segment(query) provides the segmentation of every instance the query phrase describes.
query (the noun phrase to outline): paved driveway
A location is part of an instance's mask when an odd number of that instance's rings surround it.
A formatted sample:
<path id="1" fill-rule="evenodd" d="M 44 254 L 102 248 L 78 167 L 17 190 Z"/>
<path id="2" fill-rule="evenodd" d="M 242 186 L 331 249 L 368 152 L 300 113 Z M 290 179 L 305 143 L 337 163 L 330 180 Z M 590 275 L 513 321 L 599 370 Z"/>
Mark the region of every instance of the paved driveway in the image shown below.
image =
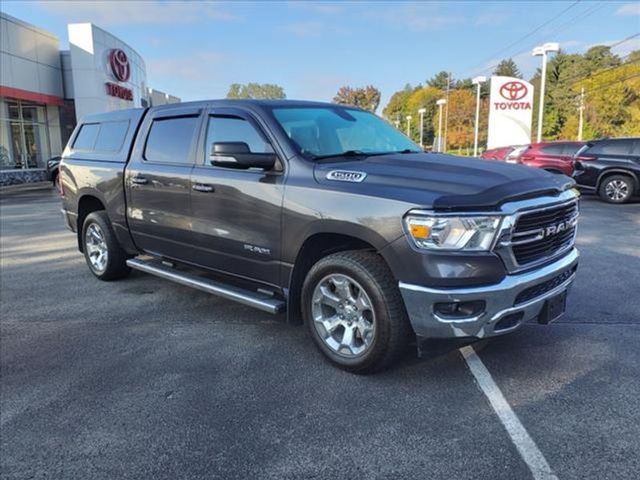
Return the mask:
<path id="1" fill-rule="evenodd" d="M 419 360 L 410 355 L 395 369 L 375 376 L 358 377 L 330 367 L 314 349 L 303 328 L 285 325 L 281 319 L 140 273 L 118 282 L 106 283 L 94 280 L 76 249 L 74 236 L 63 228 L 57 198 L 48 190 L 4 194 L 0 201 L 2 237 L 0 364 L 0 475 L 4 478 L 239 478 L 360 478 L 497 479 L 550 478 L 534 470 L 507 430 L 457 348 L 444 344 L 435 344 L 433 354 Z M 578 240 L 583 256 L 578 278 L 569 300 L 569 314 L 552 326 L 527 325 L 517 333 L 473 346 L 480 360 L 554 474 L 560 479 L 636 479 L 640 464 L 640 204 L 610 206 L 586 196 Z"/>

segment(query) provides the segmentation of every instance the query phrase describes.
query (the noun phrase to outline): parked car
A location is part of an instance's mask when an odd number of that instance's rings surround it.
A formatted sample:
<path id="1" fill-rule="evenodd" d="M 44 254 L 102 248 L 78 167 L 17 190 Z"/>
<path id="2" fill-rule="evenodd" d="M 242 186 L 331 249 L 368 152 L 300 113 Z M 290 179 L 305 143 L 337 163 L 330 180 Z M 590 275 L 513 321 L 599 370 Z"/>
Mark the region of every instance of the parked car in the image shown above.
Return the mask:
<path id="1" fill-rule="evenodd" d="M 167 105 L 87 116 L 78 124 L 64 152 L 60 168 L 64 222 L 74 233 L 91 272 L 101 281 L 125 277 L 132 268 L 274 313 L 287 312 L 289 322 L 304 322 L 316 346 L 332 362 L 347 370 L 363 373 L 387 367 L 415 340 L 420 350 L 426 338 L 485 338 L 512 332 L 531 319 L 546 324 L 564 313 L 567 292 L 575 277 L 579 253 L 574 247 L 579 199 L 573 179 L 515 165 L 423 152 L 420 147 L 374 114 L 356 108 L 323 103 L 292 101 L 221 100 Z"/>
<path id="2" fill-rule="evenodd" d="M 605 201 L 611 203 L 624 203 L 629 201 L 633 195 L 640 194 L 640 138 L 619 138 L 590 141 L 577 152 L 574 159 L 574 177 L 580 188 L 595 191 Z"/>
<path id="3" fill-rule="evenodd" d="M 59 165 L 61 158 L 60 156 L 56 156 L 51 158 L 47 161 L 46 172 L 47 170 L 47 179 L 52 182 L 55 189 L 60 193 L 60 187 L 58 175 L 59 173 Z"/>
<path id="4" fill-rule="evenodd" d="M 571 176 L 573 172 L 573 158 L 576 153 L 584 144 L 584 142 L 562 141 L 554 142 L 543 142 L 531 144 L 521 151 L 517 157 L 517 163 L 532 167 L 541 168 L 550 172 L 560 174 Z"/>
<path id="5" fill-rule="evenodd" d="M 484 151 L 480 156 L 480 158 L 488 160 L 505 160 L 507 155 L 515 148 L 512 146 L 506 146 L 508 147 L 503 147 L 491 149 Z"/>

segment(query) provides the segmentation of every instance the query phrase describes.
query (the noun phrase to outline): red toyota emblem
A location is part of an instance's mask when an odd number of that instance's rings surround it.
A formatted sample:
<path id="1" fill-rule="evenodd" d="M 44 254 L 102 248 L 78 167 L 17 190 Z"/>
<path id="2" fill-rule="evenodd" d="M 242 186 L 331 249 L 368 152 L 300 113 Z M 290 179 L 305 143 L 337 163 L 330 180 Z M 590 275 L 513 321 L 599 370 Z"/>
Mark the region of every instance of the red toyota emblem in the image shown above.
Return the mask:
<path id="1" fill-rule="evenodd" d="M 523 98 L 527 95 L 528 90 L 526 85 L 521 82 L 517 81 L 508 82 L 501 86 L 499 92 L 501 96 L 507 100 L 511 101 L 515 101 L 519 100 Z"/>
<path id="2" fill-rule="evenodd" d="M 123 50 L 119 49 L 112 49 L 109 54 L 109 60 L 112 72 L 116 79 L 121 82 L 125 82 L 129 79 L 130 75 L 130 66 L 128 58 L 126 54 Z"/>

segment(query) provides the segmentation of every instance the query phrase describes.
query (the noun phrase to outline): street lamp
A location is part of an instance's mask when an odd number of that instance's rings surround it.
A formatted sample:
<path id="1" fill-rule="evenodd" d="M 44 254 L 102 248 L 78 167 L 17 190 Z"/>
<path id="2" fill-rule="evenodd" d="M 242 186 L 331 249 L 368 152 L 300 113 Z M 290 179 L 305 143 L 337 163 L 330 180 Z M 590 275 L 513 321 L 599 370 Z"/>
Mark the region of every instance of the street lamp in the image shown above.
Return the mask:
<path id="1" fill-rule="evenodd" d="M 406 134 L 409 138 L 411 135 L 411 125 L 410 123 L 412 119 L 412 116 L 410 115 L 405 116 L 407 123 L 406 132 Z"/>
<path id="2" fill-rule="evenodd" d="M 439 115 L 438 136 L 438 147 L 437 151 L 441 153 L 442 147 L 442 114 L 443 106 L 447 103 L 447 99 L 439 99 L 436 103 L 439 107 Z"/>
<path id="3" fill-rule="evenodd" d="M 426 112 L 426 108 L 419 108 L 418 112 L 420 116 L 420 143 L 421 149 L 425 150 L 424 149 L 424 144 L 423 140 L 424 134 L 424 115 Z"/>
<path id="4" fill-rule="evenodd" d="M 479 122 L 480 100 L 481 84 L 487 81 L 486 76 L 478 76 L 472 79 L 472 84 L 477 85 L 476 106 L 475 121 L 474 144 L 474 157 L 476 157 L 478 153 L 478 142 Z"/>
<path id="5" fill-rule="evenodd" d="M 546 79 L 546 75 L 547 53 L 552 52 L 559 52 L 559 43 L 555 42 L 550 42 L 534 48 L 532 52 L 532 56 L 542 56 L 541 85 L 540 90 L 539 109 L 537 135 L 537 143 L 541 142 L 544 104 L 545 87 Z"/>

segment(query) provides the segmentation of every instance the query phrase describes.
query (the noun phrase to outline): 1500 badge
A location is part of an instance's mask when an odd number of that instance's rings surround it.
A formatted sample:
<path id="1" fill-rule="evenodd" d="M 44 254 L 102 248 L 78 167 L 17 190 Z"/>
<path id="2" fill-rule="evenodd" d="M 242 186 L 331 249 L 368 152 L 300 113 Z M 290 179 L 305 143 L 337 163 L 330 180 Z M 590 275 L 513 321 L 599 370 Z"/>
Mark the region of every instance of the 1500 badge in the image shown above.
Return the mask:
<path id="1" fill-rule="evenodd" d="M 367 174 L 364 172 L 355 171 L 337 170 L 333 170 L 327 173 L 326 178 L 329 180 L 348 182 L 355 183 L 360 183 L 366 178 Z"/>
<path id="2" fill-rule="evenodd" d="M 244 244 L 244 249 L 251 252 L 262 255 L 271 255 L 271 251 L 270 248 L 261 247 L 253 245 L 248 244 Z"/>

